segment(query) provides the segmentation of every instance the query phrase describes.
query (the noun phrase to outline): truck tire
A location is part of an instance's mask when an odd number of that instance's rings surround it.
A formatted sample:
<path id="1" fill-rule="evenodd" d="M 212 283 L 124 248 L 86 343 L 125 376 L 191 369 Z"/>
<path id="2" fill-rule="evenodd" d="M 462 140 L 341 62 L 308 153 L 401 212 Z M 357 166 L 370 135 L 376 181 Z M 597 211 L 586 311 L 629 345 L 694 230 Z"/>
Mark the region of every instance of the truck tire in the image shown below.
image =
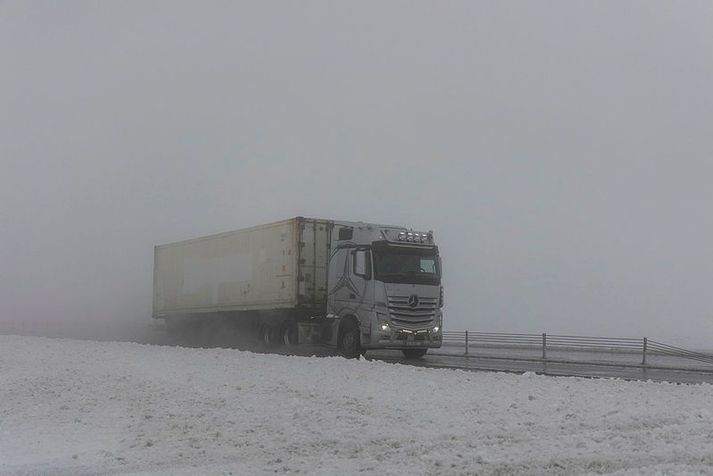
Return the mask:
<path id="1" fill-rule="evenodd" d="M 344 357 L 351 359 L 360 357 L 362 350 L 360 342 L 360 332 L 357 324 L 353 320 L 349 320 L 344 323 L 339 336 L 339 346 Z"/>
<path id="2" fill-rule="evenodd" d="M 280 336 L 279 330 L 272 326 L 265 324 L 260 327 L 260 337 L 262 342 L 266 348 L 271 349 L 276 347 L 280 345 Z"/>
<path id="3" fill-rule="evenodd" d="M 402 349 L 402 353 L 403 353 L 406 359 L 418 359 L 422 357 L 427 353 L 427 349 Z"/>
<path id="4" fill-rule="evenodd" d="M 294 346 L 298 344 L 298 327 L 296 322 L 291 320 L 287 320 L 289 321 L 284 321 L 281 327 L 281 336 L 282 344 L 289 346 Z"/>

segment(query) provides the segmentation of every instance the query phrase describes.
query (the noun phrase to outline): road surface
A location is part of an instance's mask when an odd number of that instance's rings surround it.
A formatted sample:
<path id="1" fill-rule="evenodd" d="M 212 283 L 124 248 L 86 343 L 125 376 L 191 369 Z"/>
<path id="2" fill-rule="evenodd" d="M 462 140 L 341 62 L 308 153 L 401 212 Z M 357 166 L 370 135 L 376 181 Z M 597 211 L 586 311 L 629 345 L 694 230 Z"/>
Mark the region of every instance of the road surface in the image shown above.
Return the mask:
<path id="1" fill-rule="evenodd" d="M 610 355 L 598 355 L 597 361 L 567 361 L 563 360 L 551 361 L 542 361 L 534 358 L 530 359 L 518 357 L 510 358 L 505 356 L 481 355 L 466 356 L 438 349 L 430 351 L 424 358 L 417 360 L 405 360 L 399 351 L 374 351 L 367 354 L 368 358 L 419 366 L 473 370 L 516 372 L 532 372 L 540 374 L 556 376 L 570 376 L 665 381 L 680 383 L 713 383 L 713 370 L 688 369 L 642 366 L 635 364 L 604 363 L 602 359 L 606 359 Z M 504 349 L 501 354 L 509 350 Z"/>

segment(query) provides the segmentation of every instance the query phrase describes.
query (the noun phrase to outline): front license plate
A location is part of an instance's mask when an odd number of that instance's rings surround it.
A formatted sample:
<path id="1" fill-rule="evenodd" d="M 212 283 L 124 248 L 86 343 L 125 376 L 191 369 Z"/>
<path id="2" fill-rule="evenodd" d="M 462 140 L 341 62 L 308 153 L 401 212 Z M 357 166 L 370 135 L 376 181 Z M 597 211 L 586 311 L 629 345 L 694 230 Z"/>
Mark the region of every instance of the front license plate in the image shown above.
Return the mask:
<path id="1" fill-rule="evenodd" d="M 418 341 L 406 341 L 406 345 L 409 346 L 422 346 L 423 344 L 422 342 Z"/>

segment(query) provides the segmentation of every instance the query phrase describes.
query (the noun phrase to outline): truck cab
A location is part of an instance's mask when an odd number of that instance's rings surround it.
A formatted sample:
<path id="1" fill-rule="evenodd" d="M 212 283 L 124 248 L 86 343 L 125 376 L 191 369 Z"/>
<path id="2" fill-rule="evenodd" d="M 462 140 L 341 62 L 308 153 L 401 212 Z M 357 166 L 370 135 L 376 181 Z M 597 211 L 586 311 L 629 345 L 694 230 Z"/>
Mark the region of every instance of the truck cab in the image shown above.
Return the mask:
<path id="1" fill-rule="evenodd" d="M 431 232 L 418 232 L 401 227 L 349 222 L 335 222 L 331 235 L 331 249 L 328 266 L 327 320 L 333 320 L 335 329 L 330 342 L 339 347 L 345 356 L 353 357 L 370 349 L 400 349 L 408 359 L 422 357 L 429 348 L 439 348 L 442 341 L 442 320 L 443 290 L 441 282 L 441 260 Z"/>

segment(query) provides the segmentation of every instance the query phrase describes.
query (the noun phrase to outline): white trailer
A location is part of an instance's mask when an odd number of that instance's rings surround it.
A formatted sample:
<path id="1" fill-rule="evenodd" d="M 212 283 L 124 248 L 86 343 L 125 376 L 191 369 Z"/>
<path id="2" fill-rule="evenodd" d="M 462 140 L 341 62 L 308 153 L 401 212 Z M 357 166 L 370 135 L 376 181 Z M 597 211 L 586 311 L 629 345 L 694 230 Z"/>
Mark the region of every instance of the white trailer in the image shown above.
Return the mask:
<path id="1" fill-rule="evenodd" d="M 345 355 L 352 357 L 369 349 L 384 348 L 402 349 L 407 356 L 415 357 L 425 354 L 427 348 L 441 346 L 442 312 L 441 263 L 432 233 L 415 232 L 404 227 L 297 217 L 288 220 L 155 247 L 153 318 L 166 319 L 169 325 L 191 323 L 193 329 L 217 321 L 254 328 L 265 345 L 296 345 L 305 343 L 339 347 Z"/>

